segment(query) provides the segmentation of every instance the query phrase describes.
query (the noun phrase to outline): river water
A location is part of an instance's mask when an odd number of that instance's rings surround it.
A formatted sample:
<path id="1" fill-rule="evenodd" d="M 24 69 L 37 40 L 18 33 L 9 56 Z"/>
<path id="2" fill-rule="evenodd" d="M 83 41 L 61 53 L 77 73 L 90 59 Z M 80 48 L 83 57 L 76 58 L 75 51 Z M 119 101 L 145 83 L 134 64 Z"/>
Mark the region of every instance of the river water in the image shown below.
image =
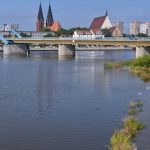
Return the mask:
<path id="1" fill-rule="evenodd" d="M 112 60 L 113 61 L 135 58 L 135 52 L 131 51 L 109 51 L 105 52 L 77 52 L 77 55 L 75 59 L 59 59 L 56 52 L 31 52 L 31 56 L 27 58 L 23 56 L 4 56 L 0 52 L 0 150 L 108 150 L 109 140 L 114 130 L 120 128 L 122 119 L 126 113 L 127 107 L 127 103 L 140 97 L 145 103 L 143 114 L 142 112 L 139 117 L 150 122 L 148 115 L 150 110 L 148 107 L 150 103 L 149 99 L 150 95 L 148 88 L 150 85 L 149 83 L 145 83 L 136 76 L 132 75 L 126 70 L 109 70 L 104 67 L 105 62 Z M 148 133 L 149 128 L 148 128 L 141 132 L 136 141 L 140 148 L 145 146 L 145 150 L 150 144 L 148 141 L 143 144 L 143 138 L 145 134 L 150 138 L 150 132 Z"/>

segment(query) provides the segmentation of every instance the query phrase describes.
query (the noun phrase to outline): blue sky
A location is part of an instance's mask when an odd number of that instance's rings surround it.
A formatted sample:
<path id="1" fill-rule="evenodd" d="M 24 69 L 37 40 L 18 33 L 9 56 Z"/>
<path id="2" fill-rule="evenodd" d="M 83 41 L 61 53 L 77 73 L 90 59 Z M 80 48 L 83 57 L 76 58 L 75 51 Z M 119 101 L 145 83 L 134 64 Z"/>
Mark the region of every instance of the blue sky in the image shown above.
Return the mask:
<path id="1" fill-rule="evenodd" d="M 59 20 L 62 26 L 62 27 L 67 28 L 79 26 L 85 27 L 89 27 L 92 20 L 95 17 L 101 16 L 105 14 L 106 9 L 108 9 L 110 19 L 112 22 L 119 21 L 123 21 L 125 22 L 126 30 L 129 26 L 129 22 L 136 20 L 141 21 L 148 22 L 146 21 L 150 22 L 150 0 L 50 0 L 51 5 L 53 12 L 54 20 Z M 19 24 L 21 29 L 24 30 L 35 30 L 35 23 L 39 5 L 40 1 L 41 1 L 43 9 L 44 17 L 46 17 L 48 8 L 49 0 L 1 0 L 0 11 L 0 24 L 9 23 L 15 23 Z"/>

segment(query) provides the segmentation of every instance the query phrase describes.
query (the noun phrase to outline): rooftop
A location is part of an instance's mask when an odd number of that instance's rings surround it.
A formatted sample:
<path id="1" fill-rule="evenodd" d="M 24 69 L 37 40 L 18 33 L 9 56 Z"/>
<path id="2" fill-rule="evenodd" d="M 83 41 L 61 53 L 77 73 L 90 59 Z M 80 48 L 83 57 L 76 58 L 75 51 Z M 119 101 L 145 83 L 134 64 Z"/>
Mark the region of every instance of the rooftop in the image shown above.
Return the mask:
<path id="1" fill-rule="evenodd" d="M 95 29 L 100 30 L 107 16 L 104 16 L 95 18 L 94 19 L 90 27 L 90 29 L 93 29 L 91 30 Z"/>

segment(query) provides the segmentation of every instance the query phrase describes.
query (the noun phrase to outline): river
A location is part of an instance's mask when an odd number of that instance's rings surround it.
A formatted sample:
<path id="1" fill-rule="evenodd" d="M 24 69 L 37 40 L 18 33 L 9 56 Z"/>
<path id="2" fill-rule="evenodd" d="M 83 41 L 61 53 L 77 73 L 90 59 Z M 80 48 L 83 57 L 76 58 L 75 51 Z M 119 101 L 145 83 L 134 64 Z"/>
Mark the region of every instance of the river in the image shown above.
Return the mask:
<path id="1" fill-rule="evenodd" d="M 110 138 L 114 130 L 120 128 L 122 119 L 126 113 L 128 102 L 135 99 L 140 98 L 144 101 L 144 110 L 139 117 L 148 124 L 150 121 L 149 112 L 150 100 L 149 102 L 150 93 L 148 89 L 150 83 L 145 83 L 136 76 L 133 75 L 126 70 L 121 69 L 113 70 L 106 69 L 104 66 L 105 62 L 110 61 L 127 60 L 135 57 L 135 52 L 131 51 L 110 51 L 104 52 L 77 52 L 77 55 L 75 59 L 59 59 L 56 52 L 31 52 L 30 57 L 18 56 L 4 56 L 0 52 L 0 150 L 82 150 L 107 150 L 108 148 Z M 150 139 L 150 132 L 148 133 L 149 128 L 147 128 L 140 132 L 139 136 L 135 140 L 139 146 L 141 148 L 145 146 L 145 150 L 150 146 L 148 139 Z M 147 134 L 147 142 L 143 143 L 143 137 Z"/>

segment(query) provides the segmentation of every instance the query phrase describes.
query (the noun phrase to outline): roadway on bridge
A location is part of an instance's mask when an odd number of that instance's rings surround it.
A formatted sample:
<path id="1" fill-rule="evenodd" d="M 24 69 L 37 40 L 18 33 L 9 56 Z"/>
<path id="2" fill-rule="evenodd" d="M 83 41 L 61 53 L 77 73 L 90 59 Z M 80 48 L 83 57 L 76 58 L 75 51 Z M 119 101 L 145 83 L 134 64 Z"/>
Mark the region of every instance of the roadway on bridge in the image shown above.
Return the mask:
<path id="1" fill-rule="evenodd" d="M 144 47 L 150 46 L 150 38 L 140 38 L 136 39 L 122 38 L 106 38 L 97 40 L 93 39 L 82 39 L 64 38 L 45 38 L 41 37 L 43 38 L 9 38 L 6 40 L 13 41 L 14 44 L 34 44 L 36 45 L 41 44 L 45 44 L 49 45 L 52 44 L 65 45 L 69 44 L 74 45 L 100 45 L 117 46 L 128 46 L 135 47 L 146 46 Z"/>

